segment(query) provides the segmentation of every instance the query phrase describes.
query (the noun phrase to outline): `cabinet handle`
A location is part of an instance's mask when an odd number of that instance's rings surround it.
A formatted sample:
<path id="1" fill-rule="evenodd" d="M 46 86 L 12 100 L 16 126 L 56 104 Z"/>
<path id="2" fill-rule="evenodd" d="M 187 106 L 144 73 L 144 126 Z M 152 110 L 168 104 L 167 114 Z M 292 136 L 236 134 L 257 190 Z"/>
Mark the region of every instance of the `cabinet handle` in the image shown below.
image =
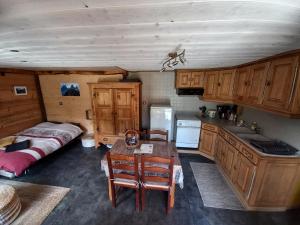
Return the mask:
<path id="1" fill-rule="evenodd" d="M 108 138 L 103 138 L 103 141 L 108 141 Z"/>
<path id="2" fill-rule="evenodd" d="M 270 86 L 271 85 L 271 81 L 267 81 L 266 84 L 266 86 Z"/>
<path id="3" fill-rule="evenodd" d="M 222 83 L 218 82 L 218 86 L 221 86 L 221 84 Z"/>

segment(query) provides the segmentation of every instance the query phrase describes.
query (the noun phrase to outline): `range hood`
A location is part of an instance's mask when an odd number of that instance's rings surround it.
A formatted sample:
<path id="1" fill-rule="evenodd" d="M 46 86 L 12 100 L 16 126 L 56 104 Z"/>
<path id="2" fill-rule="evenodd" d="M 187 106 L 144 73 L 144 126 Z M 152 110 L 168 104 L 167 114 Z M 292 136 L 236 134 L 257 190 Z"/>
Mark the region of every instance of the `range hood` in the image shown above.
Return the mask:
<path id="1" fill-rule="evenodd" d="M 176 89 L 176 91 L 177 95 L 183 96 L 184 95 L 193 95 L 202 96 L 204 92 L 204 89 L 202 88 L 180 88 Z"/>

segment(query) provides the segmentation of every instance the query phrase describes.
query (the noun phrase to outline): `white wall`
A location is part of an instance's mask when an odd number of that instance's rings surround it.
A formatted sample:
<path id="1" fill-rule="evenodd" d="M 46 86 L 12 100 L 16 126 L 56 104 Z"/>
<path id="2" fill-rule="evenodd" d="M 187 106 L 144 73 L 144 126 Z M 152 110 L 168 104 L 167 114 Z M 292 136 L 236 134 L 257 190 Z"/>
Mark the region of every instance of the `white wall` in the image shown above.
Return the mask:
<path id="1" fill-rule="evenodd" d="M 179 96 L 176 94 L 175 83 L 175 72 L 129 72 L 129 78 L 137 78 L 141 80 L 143 84 L 142 87 L 142 110 L 143 114 L 142 117 L 143 119 L 142 124 L 143 128 L 149 128 L 149 108 L 152 103 L 170 103 L 175 111 L 182 111 L 199 112 L 199 107 L 205 104 L 208 109 L 212 108 L 215 109 L 217 104 L 200 101 L 197 96 Z"/>
<path id="2" fill-rule="evenodd" d="M 300 119 L 291 119 L 280 116 L 274 114 L 261 111 L 250 108 L 244 108 L 244 111 L 241 117 L 248 122 L 256 121 L 258 124 L 258 126 L 262 128 L 262 134 L 268 137 L 278 139 L 283 141 L 291 145 L 300 150 Z"/>

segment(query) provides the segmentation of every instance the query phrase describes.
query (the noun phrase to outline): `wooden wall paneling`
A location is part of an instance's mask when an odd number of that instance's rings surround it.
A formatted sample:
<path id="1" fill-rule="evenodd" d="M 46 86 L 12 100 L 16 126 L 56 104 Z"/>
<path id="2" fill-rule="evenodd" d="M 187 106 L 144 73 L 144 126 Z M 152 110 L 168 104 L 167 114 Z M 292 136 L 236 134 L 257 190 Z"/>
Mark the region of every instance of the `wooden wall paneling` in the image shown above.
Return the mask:
<path id="1" fill-rule="evenodd" d="M 92 120 L 86 118 L 86 110 L 91 110 L 92 108 L 91 101 L 88 84 L 87 83 L 95 82 L 96 83 L 107 75 L 80 75 L 79 74 L 73 75 L 63 75 L 43 74 L 38 76 L 39 77 L 45 108 L 48 121 L 69 122 L 74 122 L 79 123 L 86 129 L 88 133 L 93 133 L 94 131 Z M 78 83 L 80 87 L 80 96 L 61 96 L 60 85 L 62 83 Z"/>
<path id="2" fill-rule="evenodd" d="M 22 130 L 33 126 L 43 121 L 44 121 L 43 106 L 41 100 L 40 92 L 36 77 L 34 72 L 19 70 L 5 70 L 0 77 L 0 138 L 16 133 Z M 14 86 L 27 86 L 27 95 L 23 95 L 17 96 L 14 92 Z"/>

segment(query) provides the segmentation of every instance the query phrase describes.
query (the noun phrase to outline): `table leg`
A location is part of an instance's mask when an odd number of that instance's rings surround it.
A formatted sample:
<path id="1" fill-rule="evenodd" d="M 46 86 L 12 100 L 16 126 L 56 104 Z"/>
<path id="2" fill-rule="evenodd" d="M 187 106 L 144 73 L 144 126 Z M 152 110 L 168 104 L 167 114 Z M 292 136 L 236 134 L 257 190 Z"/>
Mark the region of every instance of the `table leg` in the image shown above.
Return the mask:
<path id="1" fill-rule="evenodd" d="M 108 178 L 108 188 L 109 200 L 112 201 L 112 194 L 111 185 L 111 181 L 110 183 Z"/>
<path id="2" fill-rule="evenodd" d="M 175 188 L 175 182 L 172 183 L 171 194 L 171 200 L 170 207 L 173 208 L 174 207 L 175 199 L 175 190 L 176 186 Z"/>

